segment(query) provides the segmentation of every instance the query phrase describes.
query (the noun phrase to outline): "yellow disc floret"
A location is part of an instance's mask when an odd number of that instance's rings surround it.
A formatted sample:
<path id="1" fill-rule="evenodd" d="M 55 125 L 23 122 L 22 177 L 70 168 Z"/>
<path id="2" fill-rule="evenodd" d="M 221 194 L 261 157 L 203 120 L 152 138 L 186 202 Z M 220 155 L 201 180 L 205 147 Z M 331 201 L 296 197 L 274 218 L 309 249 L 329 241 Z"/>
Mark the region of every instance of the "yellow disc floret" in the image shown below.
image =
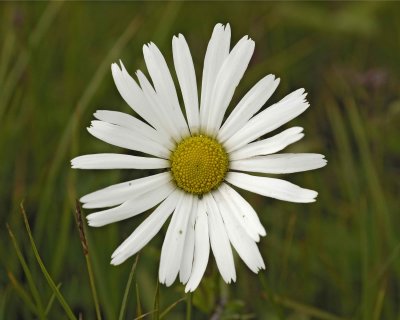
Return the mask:
<path id="1" fill-rule="evenodd" d="M 180 142 L 172 153 L 170 158 L 171 164 L 171 172 L 176 185 L 185 191 L 193 194 L 202 195 L 218 187 L 224 179 L 228 169 L 228 157 L 222 145 L 214 139 L 203 135 L 198 135 L 186 138 Z"/>

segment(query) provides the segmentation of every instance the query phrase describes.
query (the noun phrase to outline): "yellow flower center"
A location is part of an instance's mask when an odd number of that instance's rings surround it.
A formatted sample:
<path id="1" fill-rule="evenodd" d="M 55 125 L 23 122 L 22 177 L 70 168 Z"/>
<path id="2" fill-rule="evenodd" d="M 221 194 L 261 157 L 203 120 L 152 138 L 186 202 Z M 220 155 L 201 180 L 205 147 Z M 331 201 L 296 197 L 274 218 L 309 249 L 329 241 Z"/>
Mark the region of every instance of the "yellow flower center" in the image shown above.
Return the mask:
<path id="1" fill-rule="evenodd" d="M 171 172 L 176 185 L 185 191 L 194 194 L 201 195 L 207 193 L 216 188 L 222 183 L 228 170 L 228 156 L 223 147 L 219 142 L 212 138 L 202 135 L 197 135 L 186 138 L 180 142 L 172 153 L 170 158 L 171 164 Z"/>

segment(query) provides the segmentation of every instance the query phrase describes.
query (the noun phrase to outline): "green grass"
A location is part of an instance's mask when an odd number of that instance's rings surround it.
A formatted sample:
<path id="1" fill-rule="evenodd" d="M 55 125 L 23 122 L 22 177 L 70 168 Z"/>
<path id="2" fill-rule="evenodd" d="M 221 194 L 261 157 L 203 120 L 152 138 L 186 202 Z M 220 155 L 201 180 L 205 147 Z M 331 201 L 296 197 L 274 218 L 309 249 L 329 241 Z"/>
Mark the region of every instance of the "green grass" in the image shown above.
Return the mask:
<path id="1" fill-rule="evenodd" d="M 0 319 L 152 319 L 208 319 L 213 315 L 223 319 L 327 319 L 400 320 L 400 239 L 399 232 L 400 125 L 400 41 L 400 4 L 388 2 L 232 2 L 144 2 L 126 3 L 42 2 L 36 3 L 4 2 L 0 7 Z M 216 22 L 230 23 L 234 43 L 245 33 L 256 41 L 255 55 L 233 98 L 232 108 L 252 85 L 265 74 L 273 73 L 281 78 L 281 85 L 270 101 L 276 101 L 292 90 L 305 87 L 312 108 L 289 124 L 305 127 L 306 138 L 287 149 L 294 152 L 315 152 L 327 155 L 328 166 L 320 170 L 292 175 L 286 178 L 304 187 L 319 190 L 317 203 L 302 205 L 282 202 L 243 192 L 256 209 L 269 234 L 259 244 L 268 269 L 256 276 L 237 258 L 238 279 L 236 284 L 226 285 L 222 282 L 212 257 L 202 284 L 192 296 L 184 295 L 183 286 L 177 283 L 169 288 L 157 284 L 159 256 L 165 229 L 141 252 L 139 261 L 133 258 L 117 268 L 109 264 L 112 251 L 142 221 L 146 214 L 99 229 L 82 227 L 86 236 L 88 255 L 84 254 L 74 216 L 76 199 L 91 191 L 113 183 L 145 175 L 147 172 L 114 170 L 103 172 L 77 171 L 71 170 L 69 160 L 81 154 L 118 150 L 94 138 L 85 131 L 96 109 L 107 109 L 131 112 L 114 87 L 109 65 L 121 58 L 131 73 L 140 68 L 145 71 L 141 48 L 144 43 L 154 41 L 172 66 L 171 40 L 173 35 L 183 33 L 189 42 L 199 80 L 208 38 Z M 23 201 L 27 220 L 20 214 Z"/>

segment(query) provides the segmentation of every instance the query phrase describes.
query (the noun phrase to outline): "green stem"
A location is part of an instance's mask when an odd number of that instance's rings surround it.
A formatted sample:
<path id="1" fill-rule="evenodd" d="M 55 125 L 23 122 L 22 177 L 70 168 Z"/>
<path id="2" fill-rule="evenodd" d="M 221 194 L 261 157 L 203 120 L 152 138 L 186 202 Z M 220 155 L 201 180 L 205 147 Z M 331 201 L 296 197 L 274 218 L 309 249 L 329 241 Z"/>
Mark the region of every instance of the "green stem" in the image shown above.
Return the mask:
<path id="1" fill-rule="evenodd" d="M 102 319 L 100 309 L 99 301 L 96 288 L 95 286 L 94 275 L 92 268 L 91 262 L 88 254 L 86 254 L 85 257 L 88 273 L 89 277 L 90 285 L 93 297 L 95 307 L 96 315 L 97 319 L 100 320 Z"/>
<path id="2" fill-rule="evenodd" d="M 123 298 L 119 315 L 119 320 L 123 320 L 126 308 L 127 300 L 129 293 L 131 285 L 136 268 L 139 258 L 139 254 L 138 254 L 132 266 L 129 276 L 127 284 L 125 290 Z"/>
<path id="3" fill-rule="evenodd" d="M 192 292 L 189 292 L 187 295 L 186 299 L 187 303 L 186 312 L 186 320 L 190 320 L 191 319 L 192 303 Z"/>

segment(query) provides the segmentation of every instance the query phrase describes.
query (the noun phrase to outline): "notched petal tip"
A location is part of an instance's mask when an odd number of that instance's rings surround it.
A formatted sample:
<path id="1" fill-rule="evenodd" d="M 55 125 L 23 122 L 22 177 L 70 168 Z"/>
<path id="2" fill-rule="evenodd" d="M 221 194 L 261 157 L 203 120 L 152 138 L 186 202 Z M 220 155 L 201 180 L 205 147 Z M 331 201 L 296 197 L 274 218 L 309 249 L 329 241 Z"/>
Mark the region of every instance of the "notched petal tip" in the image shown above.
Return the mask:
<path id="1" fill-rule="evenodd" d="M 142 48 L 143 54 L 147 54 L 149 51 L 149 43 L 145 44 L 144 44 Z"/>
<path id="2" fill-rule="evenodd" d="M 87 216 L 86 215 L 86 219 L 89 226 L 94 227 L 99 227 L 104 226 L 104 224 L 96 220 L 95 216 L 94 215 L 96 214 L 91 214 Z"/>
<path id="3" fill-rule="evenodd" d="M 111 67 L 112 74 L 114 78 L 120 76 L 122 71 L 120 67 L 117 63 L 113 63 L 112 62 Z"/>
<path id="4" fill-rule="evenodd" d="M 214 26 L 214 30 L 222 28 L 224 28 L 224 25 L 222 23 L 218 23 Z"/>
<path id="5" fill-rule="evenodd" d="M 117 266 L 123 263 L 126 259 L 118 259 L 118 256 L 117 256 L 113 258 L 112 258 L 110 262 L 111 265 L 116 266 Z"/>

